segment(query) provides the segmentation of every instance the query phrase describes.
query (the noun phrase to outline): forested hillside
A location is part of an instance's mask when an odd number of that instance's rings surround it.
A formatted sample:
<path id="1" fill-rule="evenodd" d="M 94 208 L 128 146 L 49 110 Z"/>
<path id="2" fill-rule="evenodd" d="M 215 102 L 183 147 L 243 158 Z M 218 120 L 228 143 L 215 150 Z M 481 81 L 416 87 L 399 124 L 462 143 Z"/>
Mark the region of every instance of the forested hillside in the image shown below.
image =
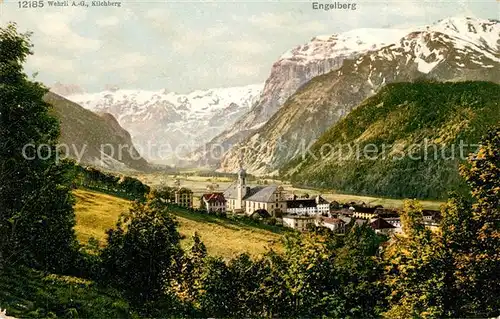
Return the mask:
<path id="1" fill-rule="evenodd" d="M 287 164 L 282 170 L 282 174 L 291 178 L 292 182 L 297 185 L 336 189 L 343 192 L 394 197 L 427 198 L 445 198 L 449 190 L 464 190 L 464 181 L 459 177 L 458 167 L 468 153 L 474 151 L 480 139 L 491 127 L 500 123 L 500 85 L 488 82 L 468 82 L 442 83 L 421 81 L 423 82 L 389 84 L 376 95 L 366 100 L 343 119 L 332 127 L 319 138 L 308 153 Z"/>

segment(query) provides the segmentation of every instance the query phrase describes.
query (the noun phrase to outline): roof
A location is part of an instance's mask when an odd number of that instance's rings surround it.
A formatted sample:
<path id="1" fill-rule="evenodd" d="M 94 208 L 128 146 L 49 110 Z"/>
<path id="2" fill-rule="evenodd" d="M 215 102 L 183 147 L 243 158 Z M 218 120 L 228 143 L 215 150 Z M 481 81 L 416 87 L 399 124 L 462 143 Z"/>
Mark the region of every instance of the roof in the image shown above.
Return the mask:
<path id="1" fill-rule="evenodd" d="M 243 199 L 247 201 L 262 202 L 275 202 L 273 195 L 277 190 L 279 186 L 277 185 L 270 185 L 268 186 L 247 187 L 247 191 Z M 224 191 L 224 196 L 227 198 L 237 198 L 237 184 L 233 183 L 229 188 Z"/>
<path id="2" fill-rule="evenodd" d="M 400 216 L 397 210 L 387 209 L 378 209 L 374 212 L 379 216 L 377 217 L 386 218 L 399 218 Z"/>
<path id="3" fill-rule="evenodd" d="M 374 213 L 377 208 L 373 207 L 354 206 L 352 206 L 355 210 L 355 212 L 362 213 Z"/>
<path id="4" fill-rule="evenodd" d="M 370 224 L 371 227 L 376 230 L 379 229 L 391 229 L 396 228 L 396 227 L 392 225 L 382 218 L 378 217 L 380 218 L 378 218 L 372 222 Z"/>
<path id="5" fill-rule="evenodd" d="M 422 210 L 422 215 L 425 216 L 430 216 L 434 219 L 439 220 L 441 219 L 441 212 L 436 210 Z"/>
<path id="6" fill-rule="evenodd" d="M 345 223 L 342 219 L 336 218 L 322 218 L 322 220 L 324 223 L 333 224 L 345 224 Z"/>
<path id="7" fill-rule="evenodd" d="M 394 209 L 382 208 L 376 208 L 375 213 L 379 215 L 380 216 L 385 215 L 390 216 L 388 215 L 399 216 L 398 210 Z"/>
<path id="8" fill-rule="evenodd" d="M 340 216 L 339 219 L 341 219 L 341 220 L 345 222 L 343 223 L 348 223 L 352 220 L 351 219 L 350 217 L 346 217 Z"/>
<path id="9" fill-rule="evenodd" d="M 343 208 L 337 212 L 340 214 L 345 215 L 353 215 L 354 211 L 344 208 Z"/>
<path id="10" fill-rule="evenodd" d="M 317 204 L 315 199 L 298 199 L 294 200 L 287 200 L 287 208 L 294 208 L 313 207 L 317 207 Z"/>
<path id="11" fill-rule="evenodd" d="M 286 215 L 282 217 L 283 219 L 287 218 L 292 219 L 315 219 L 315 217 L 313 216 L 300 215 L 296 215 L 288 214 L 290 215 Z"/>
<path id="12" fill-rule="evenodd" d="M 205 194 L 204 193 L 202 197 L 205 201 L 210 202 L 226 202 L 226 199 L 224 198 L 224 194 L 220 192 L 215 192 L 213 193 Z"/>
<path id="13" fill-rule="evenodd" d="M 278 187 L 277 185 L 271 185 L 271 186 L 251 188 L 249 191 L 243 199 L 248 201 L 265 202 L 273 202 L 275 201 L 273 196 L 276 191 Z"/>

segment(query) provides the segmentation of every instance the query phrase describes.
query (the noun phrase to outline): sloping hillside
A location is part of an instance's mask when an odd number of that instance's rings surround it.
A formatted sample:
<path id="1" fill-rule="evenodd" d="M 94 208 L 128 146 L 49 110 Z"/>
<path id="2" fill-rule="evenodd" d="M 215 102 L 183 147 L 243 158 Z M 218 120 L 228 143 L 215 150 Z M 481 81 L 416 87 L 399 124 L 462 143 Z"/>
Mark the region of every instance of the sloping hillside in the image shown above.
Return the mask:
<path id="1" fill-rule="evenodd" d="M 256 256 L 264 253 L 270 248 L 280 251 L 282 247 L 280 242 L 281 234 L 271 231 L 273 226 L 262 226 L 262 228 L 248 225 L 244 223 L 228 219 L 223 219 L 210 215 L 189 212 L 181 208 L 172 211 L 179 223 L 179 231 L 184 237 L 181 244 L 185 247 L 191 246 L 191 237 L 197 232 L 206 246 L 209 254 L 229 258 L 244 252 Z M 79 240 L 84 244 L 91 236 L 104 243 L 107 229 L 114 227 L 120 214 L 127 211 L 130 206 L 130 201 L 101 193 L 83 190 L 75 191 L 76 202 L 75 209 L 77 224 L 75 228 Z"/>
<path id="2" fill-rule="evenodd" d="M 469 152 L 474 150 L 474 146 L 491 126 L 500 125 L 500 85 L 489 82 L 468 82 L 452 83 L 418 82 L 389 84 L 376 95 L 366 100 L 342 120 L 325 132 L 312 147 L 310 153 L 289 163 L 282 169 L 282 173 L 291 177 L 292 182 L 298 185 L 330 188 L 351 193 L 379 195 L 396 197 L 443 198 L 448 191 L 461 188 L 462 181 L 458 173 L 458 165 Z"/>
<path id="3" fill-rule="evenodd" d="M 72 158 L 79 159 L 81 163 L 95 165 L 112 170 L 147 170 L 149 167 L 148 163 L 144 160 L 134 147 L 129 133 L 121 127 L 113 116 L 107 113 L 99 114 L 94 113 L 54 93 L 50 92 L 45 95 L 45 100 L 54 106 L 54 112 L 60 121 L 61 125 L 61 135 L 59 144 L 68 146 L 67 153 Z"/>

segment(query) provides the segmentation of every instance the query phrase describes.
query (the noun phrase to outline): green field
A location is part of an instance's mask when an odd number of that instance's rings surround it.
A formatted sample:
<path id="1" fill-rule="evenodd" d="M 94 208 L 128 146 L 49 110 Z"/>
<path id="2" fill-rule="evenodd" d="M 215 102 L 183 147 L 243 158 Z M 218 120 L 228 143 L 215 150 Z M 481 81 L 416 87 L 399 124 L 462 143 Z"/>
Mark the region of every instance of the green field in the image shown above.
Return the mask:
<path id="1" fill-rule="evenodd" d="M 172 211 L 180 224 L 179 231 L 184 238 L 181 244 L 185 247 L 190 245 L 191 237 L 196 230 L 206 246 L 209 254 L 216 255 L 228 258 L 243 252 L 247 252 L 253 256 L 257 256 L 265 252 L 270 248 L 281 250 L 280 240 L 281 236 L 278 227 L 265 226 L 259 227 L 228 219 L 223 219 L 209 215 L 193 213 L 184 210 L 178 209 Z M 82 242 L 86 242 L 91 236 L 104 243 L 106 229 L 114 227 L 119 215 L 128 209 L 130 202 L 123 199 L 100 193 L 84 190 L 75 190 L 76 201 L 75 210 L 77 223 L 76 228 L 78 239 Z"/>

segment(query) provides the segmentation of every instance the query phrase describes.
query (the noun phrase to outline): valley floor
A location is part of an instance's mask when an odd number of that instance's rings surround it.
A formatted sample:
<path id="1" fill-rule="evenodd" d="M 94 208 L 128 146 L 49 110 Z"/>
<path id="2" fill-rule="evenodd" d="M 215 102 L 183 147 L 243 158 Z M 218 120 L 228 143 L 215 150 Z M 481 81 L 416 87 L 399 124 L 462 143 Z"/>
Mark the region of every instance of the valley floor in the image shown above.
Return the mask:
<path id="1" fill-rule="evenodd" d="M 163 183 L 169 186 L 174 186 L 175 179 L 178 178 L 182 186 L 190 189 L 194 192 L 195 200 L 195 208 L 198 204 L 196 196 L 198 197 L 207 192 L 207 185 L 213 183 L 218 185 L 217 191 L 222 192 L 228 188 L 233 182 L 230 178 L 213 178 L 198 176 L 186 176 L 180 175 L 176 176 L 163 174 L 139 174 L 136 177 L 146 184 L 153 186 L 158 186 Z M 369 196 L 337 193 L 333 190 L 325 190 L 297 188 L 288 183 L 276 180 L 266 179 L 267 184 L 278 184 L 283 186 L 286 192 L 290 193 L 294 193 L 298 195 L 305 194 L 312 196 L 320 194 L 326 199 L 330 201 L 336 201 L 342 203 L 347 203 L 352 201 L 357 202 L 363 202 L 370 206 L 381 205 L 386 208 L 394 208 L 392 209 L 402 208 L 404 199 L 400 199 L 384 198 Z M 425 209 L 439 210 L 440 205 L 444 202 L 436 200 L 418 200 Z M 250 183 L 253 187 L 256 183 Z"/>

